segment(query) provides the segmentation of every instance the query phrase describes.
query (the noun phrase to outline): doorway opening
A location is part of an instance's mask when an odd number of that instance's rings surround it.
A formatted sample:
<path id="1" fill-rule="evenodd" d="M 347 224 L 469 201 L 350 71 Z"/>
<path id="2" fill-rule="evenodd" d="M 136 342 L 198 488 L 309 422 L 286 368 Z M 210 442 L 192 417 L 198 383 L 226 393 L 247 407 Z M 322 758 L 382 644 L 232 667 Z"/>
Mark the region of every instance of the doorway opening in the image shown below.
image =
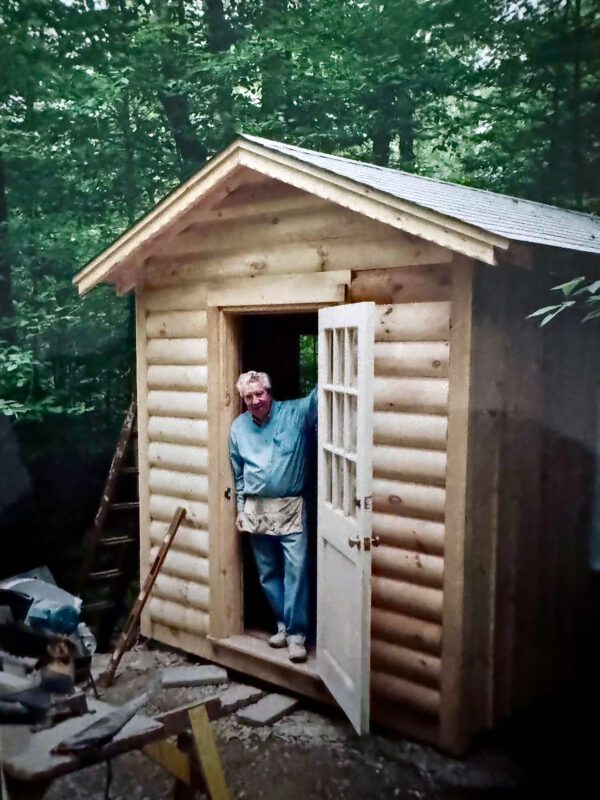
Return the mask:
<path id="1" fill-rule="evenodd" d="M 251 314 L 242 316 L 239 333 L 241 341 L 240 366 L 242 372 L 254 370 L 268 373 L 271 379 L 273 397 L 280 401 L 295 399 L 306 396 L 317 383 L 317 364 L 318 312 L 296 313 Z M 260 585 L 256 565 L 247 534 L 243 537 L 242 556 L 243 612 L 244 629 L 246 633 L 265 638 L 276 630 L 276 622 Z M 311 627 L 308 644 L 313 644 L 316 628 L 315 622 L 316 608 L 316 513 L 317 479 L 316 432 L 308 442 L 309 473 L 305 496 L 306 503 L 309 544 L 310 615 Z"/>

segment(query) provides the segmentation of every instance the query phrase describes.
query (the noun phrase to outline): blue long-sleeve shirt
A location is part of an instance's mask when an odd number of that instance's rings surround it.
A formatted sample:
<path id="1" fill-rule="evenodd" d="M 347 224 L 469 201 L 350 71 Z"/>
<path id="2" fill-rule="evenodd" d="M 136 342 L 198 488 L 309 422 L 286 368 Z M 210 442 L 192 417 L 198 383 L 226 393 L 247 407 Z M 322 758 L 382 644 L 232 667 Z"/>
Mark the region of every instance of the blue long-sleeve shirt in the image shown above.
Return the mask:
<path id="1" fill-rule="evenodd" d="M 317 387 L 307 397 L 296 400 L 273 401 L 269 417 L 262 425 L 256 423 L 248 411 L 237 417 L 231 427 L 229 447 L 238 511 L 243 510 L 244 495 L 254 495 L 273 498 L 301 495 L 305 487 L 307 472 L 307 435 L 317 420 Z"/>

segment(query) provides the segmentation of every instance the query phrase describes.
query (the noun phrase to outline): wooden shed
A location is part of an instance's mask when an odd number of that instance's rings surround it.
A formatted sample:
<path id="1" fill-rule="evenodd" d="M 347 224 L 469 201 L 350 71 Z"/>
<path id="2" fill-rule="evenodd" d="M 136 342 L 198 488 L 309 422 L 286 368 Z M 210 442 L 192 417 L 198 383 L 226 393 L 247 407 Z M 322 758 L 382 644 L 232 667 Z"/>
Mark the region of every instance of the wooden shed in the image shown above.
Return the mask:
<path id="1" fill-rule="evenodd" d="M 74 278 L 81 294 L 102 282 L 136 295 L 141 570 L 144 575 L 178 504 L 188 511 L 145 612 L 143 634 L 309 697 L 338 702 L 360 731 L 367 731 L 370 719 L 453 752 L 461 752 L 476 733 L 558 683 L 573 667 L 588 575 L 586 552 L 595 472 L 597 331 L 581 325 L 539 327 L 525 316 L 546 302 L 548 287 L 600 264 L 600 221 L 594 217 L 243 135 L 92 261 Z M 267 646 L 265 626 L 256 610 L 260 598 L 234 526 L 235 504 L 227 447 L 229 426 L 241 409 L 233 384 L 241 368 L 269 370 L 280 398 L 300 391 L 299 349 L 318 340 L 319 408 L 317 526 L 317 649 L 306 664 L 295 665 Z"/>

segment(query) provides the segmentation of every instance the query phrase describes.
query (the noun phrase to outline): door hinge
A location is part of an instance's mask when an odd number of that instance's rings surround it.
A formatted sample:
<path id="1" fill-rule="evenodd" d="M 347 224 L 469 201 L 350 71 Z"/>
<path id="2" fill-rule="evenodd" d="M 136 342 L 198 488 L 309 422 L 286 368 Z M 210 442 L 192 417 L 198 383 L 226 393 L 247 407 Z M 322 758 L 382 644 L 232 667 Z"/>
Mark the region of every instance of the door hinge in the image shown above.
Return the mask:
<path id="1" fill-rule="evenodd" d="M 373 503 L 373 499 L 372 495 L 371 495 L 364 497 L 364 509 L 367 510 L 372 510 Z"/>

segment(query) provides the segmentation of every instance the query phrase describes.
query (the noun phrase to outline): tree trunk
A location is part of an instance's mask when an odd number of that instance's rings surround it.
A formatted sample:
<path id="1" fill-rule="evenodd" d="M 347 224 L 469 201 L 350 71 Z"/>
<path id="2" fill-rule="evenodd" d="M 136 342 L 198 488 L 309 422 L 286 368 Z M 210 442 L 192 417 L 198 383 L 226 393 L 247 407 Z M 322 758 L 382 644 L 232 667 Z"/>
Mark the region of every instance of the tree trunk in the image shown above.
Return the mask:
<path id="1" fill-rule="evenodd" d="M 14 307 L 12 295 L 12 270 L 8 231 L 8 207 L 6 191 L 6 178 L 5 165 L 2 153 L 0 153 L 0 339 L 11 344 L 15 341 L 14 318 Z"/>
<path id="2" fill-rule="evenodd" d="M 137 199 L 138 194 L 136 178 L 134 134 L 131 125 L 131 115 L 129 90 L 125 88 L 119 111 L 119 119 L 123 136 L 124 157 L 123 170 L 123 193 L 129 226 L 133 225 L 136 219 Z"/>
<path id="3" fill-rule="evenodd" d="M 222 0 L 205 0 L 204 6 L 207 29 L 207 39 L 209 50 L 215 54 L 227 52 L 235 40 L 235 33 L 229 21 L 226 17 Z M 220 138 L 222 147 L 228 145 L 235 135 L 232 95 L 232 83 L 229 77 L 221 70 L 222 79 L 215 92 L 215 114 L 220 123 L 221 133 Z"/>
<path id="4" fill-rule="evenodd" d="M 415 160 L 414 144 L 415 140 L 414 113 L 415 109 L 413 99 L 408 89 L 402 89 L 398 101 L 398 130 L 400 155 L 402 168 L 410 171 L 414 168 Z"/>
<path id="5" fill-rule="evenodd" d="M 208 153 L 191 120 L 191 111 L 188 95 L 175 89 L 163 92 L 160 98 L 181 162 L 180 171 L 183 180 L 202 166 L 207 159 Z M 160 56 L 162 74 L 166 84 L 175 85 L 180 75 L 180 67 L 177 60 L 177 35 L 167 28 L 176 19 L 178 25 L 183 25 L 185 21 L 183 4 L 179 3 L 174 4 L 166 0 L 155 0 L 154 7 L 158 18 L 167 26 L 166 41 Z"/>

